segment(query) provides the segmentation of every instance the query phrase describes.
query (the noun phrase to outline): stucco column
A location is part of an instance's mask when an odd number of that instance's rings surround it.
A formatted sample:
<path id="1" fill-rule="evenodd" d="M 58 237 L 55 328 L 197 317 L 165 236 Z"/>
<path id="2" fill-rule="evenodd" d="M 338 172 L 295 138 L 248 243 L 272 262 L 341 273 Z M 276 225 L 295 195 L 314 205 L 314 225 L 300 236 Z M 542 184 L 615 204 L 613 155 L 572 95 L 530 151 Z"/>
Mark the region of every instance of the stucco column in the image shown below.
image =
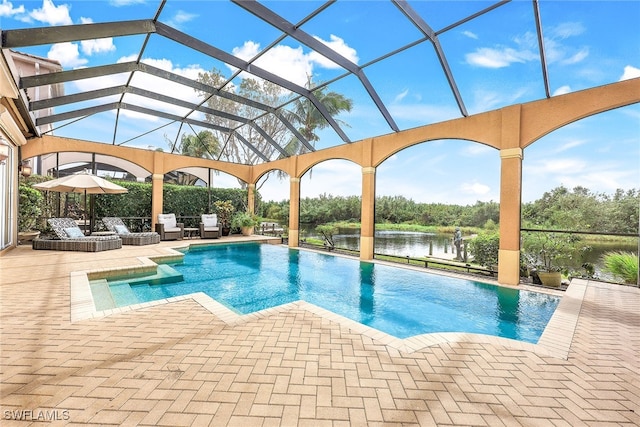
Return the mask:
<path id="1" fill-rule="evenodd" d="M 254 214 L 255 212 L 255 197 L 256 185 L 254 184 L 248 184 L 248 192 L 247 196 L 248 198 L 247 202 L 248 210 L 249 213 Z"/>
<path id="2" fill-rule="evenodd" d="M 153 152 L 153 159 L 152 182 L 151 223 L 152 230 L 155 230 L 155 226 L 157 222 L 158 214 L 163 213 L 163 183 L 164 179 L 163 162 L 163 158 L 160 152 Z"/>
<path id="3" fill-rule="evenodd" d="M 375 222 L 375 179 L 376 167 L 362 167 L 362 186 L 361 209 L 361 224 L 360 247 L 360 260 L 372 260 L 374 257 L 374 244 Z"/>
<path id="4" fill-rule="evenodd" d="M 498 282 L 502 284 L 519 285 L 520 249 L 521 203 L 523 150 L 519 148 L 508 148 L 500 150 L 501 164 L 500 187 L 500 221 L 499 225 L 500 237 L 498 260 Z"/>
<path id="5" fill-rule="evenodd" d="M 290 177 L 290 201 L 289 220 L 288 243 L 289 247 L 299 247 L 299 220 L 300 198 L 300 178 Z"/>

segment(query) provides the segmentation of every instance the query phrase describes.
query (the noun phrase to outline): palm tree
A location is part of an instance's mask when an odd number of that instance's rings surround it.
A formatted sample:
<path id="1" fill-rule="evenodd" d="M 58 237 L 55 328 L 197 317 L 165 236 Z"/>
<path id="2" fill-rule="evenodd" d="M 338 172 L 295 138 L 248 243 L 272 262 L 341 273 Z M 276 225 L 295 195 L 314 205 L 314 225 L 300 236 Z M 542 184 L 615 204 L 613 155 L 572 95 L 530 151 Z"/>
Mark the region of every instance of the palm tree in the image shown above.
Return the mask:
<path id="1" fill-rule="evenodd" d="M 298 130 L 315 148 L 315 142 L 320 139 L 316 132 L 330 125 L 309 99 L 305 97 L 298 97 L 293 103 L 293 109 L 289 111 L 288 118 L 299 126 Z M 344 111 L 350 112 L 353 105 L 353 101 L 336 92 L 327 92 L 327 87 L 325 86 L 319 89 L 313 90 L 314 95 L 326 108 L 329 114 L 334 117 Z M 298 152 L 300 148 L 300 142 L 293 136 L 286 146 L 286 151 L 290 153 Z M 314 85 L 311 75 L 307 75 L 306 87 L 311 90 Z M 340 124 L 348 126 L 345 122 L 338 121 Z"/>
<path id="2" fill-rule="evenodd" d="M 190 134 L 183 134 L 178 148 L 182 154 L 194 157 L 212 159 L 217 158 L 220 153 L 221 145 L 219 141 L 211 131 L 203 130 L 194 135 Z"/>

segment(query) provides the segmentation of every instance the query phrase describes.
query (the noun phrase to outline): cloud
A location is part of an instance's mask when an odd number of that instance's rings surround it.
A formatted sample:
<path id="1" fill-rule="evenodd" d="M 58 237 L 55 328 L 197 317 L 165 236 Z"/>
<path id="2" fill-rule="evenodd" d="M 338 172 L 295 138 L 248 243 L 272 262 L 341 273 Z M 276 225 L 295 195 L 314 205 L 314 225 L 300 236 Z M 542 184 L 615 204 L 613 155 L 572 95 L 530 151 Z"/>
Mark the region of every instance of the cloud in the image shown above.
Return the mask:
<path id="1" fill-rule="evenodd" d="M 196 104 L 201 101 L 196 92 L 182 85 L 144 73 L 135 73 L 130 85 L 138 88 L 148 90 Z M 129 76 L 128 72 L 94 78 L 78 80 L 74 82 L 79 91 L 88 91 L 121 85 L 125 84 Z M 127 94 L 124 101 L 138 106 L 182 116 L 190 112 L 186 108 L 168 104 L 143 97 Z M 167 71 L 192 79 L 197 79 L 198 74 L 206 71 L 198 65 L 192 65 L 182 68 L 174 66 L 171 60 L 165 59 L 144 59 L 142 62 Z M 166 121 L 157 117 L 121 109 L 121 115 L 151 122 Z M 137 54 L 119 58 L 117 63 L 129 62 L 137 60 Z M 117 101 L 119 96 L 99 99 L 99 103 L 104 104 Z M 192 114 L 190 118 L 200 118 Z"/>
<path id="2" fill-rule="evenodd" d="M 571 92 L 571 90 L 570 86 L 566 85 L 563 85 L 554 91 L 552 95 L 554 96 L 566 94 Z"/>
<path id="3" fill-rule="evenodd" d="M 140 4 L 145 3 L 146 0 L 109 0 L 109 4 L 116 7 L 122 7 L 136 4 Z"/>
<path id="4" fill-rule="evenodd" d="M 495 153 L 496 151 L 495 149 L 489 146 L 479 143 L 470 143 L 472 144 L 465 145 L 461 151 L 461 155 L 467 157 L 476 157 L 482 155 Z"/>
<path id="5" fill-rule="evenodd" d="M 112 38 L 102 38 L 104 39 L 85 40 L 81 41 L 81 47 L 83 53 L 90 56 L 97 53 L 101 53 L 115 51 L 116 49 Z"/>
<path id="6" fill-rule="evenodd" d="M 482 89 L 474 91 L 473 110 L 476 111 L 488 111 L 497 108 L 498 106 L 509 105 L 516 102 L 527 93 L 527 88 L 520 88 L 522 89 L 505 92 L 500 92 L 500 93 Z"/>
<path id="7" fill-rule="evenodd" d="M 28 14 L 31 18 L 37 21 L 54 26 L 59 25 L 69 25 L 73 24 L 69 11 L 69 6 L 65 4 L 59 6 L 55 6 L 52 0 L 43 0 L 42 8 L 33 10 Z"/>
<path id="8" fill-rule="evenodd" d="M 407 90 L 406 88 L 405 90 L 396 96 L 393 101 L 395 103 L 401 102 L 407 95 L 409 92 L 408 88 Z"/>
<path id="9" fill-rule="evenodd" d="M 550 36 L 556 39 L 565 39 L 583 34 L 585 31 L 585 27 L 581 23 L 577 22 L 565 22 L 550 28 L 549 35 Z"/>
<path id="10" fill-rule="evenodd" d="M 581 173 L 587 169 L 587 162 L 582 159 L 574 158 L 569 158 L 561 159 L 557 158 L 555 159 L 550 159 L 543 161 L 537 162 L 534 167 L 537 175 L 548 176 L 552 176 L 556 174 L 568 174 L 570 170 L 571 174 Z"/>
<path id="11" fill-rule="evenodd" d="M 537 36 L 532 32 L 527 32 L 514 38 L 515 47 L 507 46 L 481 47 L 474 52 L 465 54 L 466 62 L 470 65 L 485 68 L 504 68 L 516 63 L 523 63 L 539 60 Z M 551 28 L 544 36 L 545 56 L 549 64 L 559 62 L 564 65 L 572 65 L 583 61 L 590 54 L 588 46 L 578 49 L 573 49 L 563 44 L 563 40 L 583 34 L 585 30 L 581 23 L 566 22 Z"/>
<path id="12" fill-rule="evenodd" d="M 483 196 L 487 194 L 491 191 L 491 188 L 487 185 L 476 182 L 470 183 L 462 183 L 460 186 L 460 191 L 465 194 L 476 196 Z"/>
<path id="13" fill-rule="evenodd" d="M 80 57 L 78 47 L 78 45 L 70 42 L 63 43 L 58 43 L 53 45 L 47 54 L 47 58 L 59 61 L 64 68 L 76 68 L 87 64 L 88 60 Z"/>
<path id="14" fill-rule="evenodd" d="M 559 153 L 565 151 L 584 145 L 587 141 L 583 140 L 573 140 L 564 143 L 555 149 L 554 152 Z"/>
<path id="15" fill-rule="evenodd" d="M 594 192 L 600 192 L 608 194 L 612 194 L 618 189 L 629 189 L 634 188 L 631 182 L 637 182 L 638 176 L 637 171 L 621 169 L 613 165 L 608 165 L 608 168 L 600 168 L 597 170 L 592 170 L 580 175 L 561 175 L 557 176 L 558 185 L 562 184 L 569 188 L 573 188 L 577 186 L 585 187 Z"/>
<path id="16" fill-rule="evenodd" d="M 332 34 L 330 37 L 330 41 L 326 41 L 314 35 L 314 38 L 329 47 L 348 60 L 355 64 L 357 64 L 359 60 L 356 50 L 347 45 L 342 38 L 339 37 Z M 333 69 L 340 67 L 332 61 L 314 51 L 309 54 L 309 60 L 324 68 Z"/>
<path id="17" fill-rule="evenodd" d="M 26 13 L 23 4 L 16 8 L 14 8 L 12 3 L 4 0 L 0 4 L 0 17 L 10 17 Z"/>
<path id="18" fill-rule="evenodd" d="M 590 53 L 588 48 L 583 48 L 571 56 L 561 61 L 562 66 L 563 65 L 570 65 L 575 64 L 581 62 L 586 58 L 588 57 L 589 53 Z"/>
<path id="19" fill-rule="evenodd" d="M 478 48 L 475 52 L 466 54 L 465 57 L 468 64 L 479 67 L 488 68 L 502 68 L 507 67 L 515 63 L 524 63 L 536 59 L 536 55 L 530 51 L 526 50 L 520 51 L 509 47 L 493 48 L 485 48 Z"/>
<path id="20" fill-rule="evenodd" d="M 296 48 L 292 48 L 288 46 L 279 45 L 272 48 L 266 53 L 258 58 L 254 63 L 255 65 L 279 76 L 300 86 L 304 86 L 307 82 L 307 76 L 312 75 L 313 71 L 313 65 L 303 51 L 301 47 Z M 248 60 L 254 57 L 260 52 L 260 45 L 251 41 L 247 41 L 240 47 L 233 48 L 232 54 L 242 59 Z M 234 71 L 236 68 L 228 67 Z"/>
<path id="21" fill-rule="evenodd" d="M 268 71 L 276 74 L 300 86 L 305 86 L 308 76 L 312 76 L 315 65 L 325 68 L 339 68 L 336 64 L 316 52 L 305 54 L 302 46 L 294 47 L 283 45 L 279 45 L 272 48 L 255 61 L 255 65 Z M 347 45 L 341 38 L 331 35 L 331 41 L 325 41 L 316 37 L 316 39 L 327 45 L 352 62 L 357 63 L 359 59 L 355 50 Z M 248 61 L 255 57 L 261 51 L 260 44 L 252 41 L 246 41 L 243 45 L 232 50 L 234 56 Z M 234 71 L 234 67 L 228 67 Z"/>
<path id="22" fill-rule="evenodd" d="M 640 77 L 640 69 L 629 65 L 628 65 L 624 67 L 624 71 L 622 77 L 621 75 L 620 81 L 626 80 L 634 78 Z"/>
<path id="23" fill-rule="evenodd" d="M 462 33 L 463 35 L 472 39 L 478 39 L 478 36 L 474 33 L 470 31 L 463 31 Z"/>
<path id="24" fill-rule="evenodd" d="M 174 16 L 167 21 L 167 25 L 178 29 L 182 28 L 183 24 L 187 23 L 198 17 L 199 15 L 186 12 L 182 10 L 178 10 Z"/>

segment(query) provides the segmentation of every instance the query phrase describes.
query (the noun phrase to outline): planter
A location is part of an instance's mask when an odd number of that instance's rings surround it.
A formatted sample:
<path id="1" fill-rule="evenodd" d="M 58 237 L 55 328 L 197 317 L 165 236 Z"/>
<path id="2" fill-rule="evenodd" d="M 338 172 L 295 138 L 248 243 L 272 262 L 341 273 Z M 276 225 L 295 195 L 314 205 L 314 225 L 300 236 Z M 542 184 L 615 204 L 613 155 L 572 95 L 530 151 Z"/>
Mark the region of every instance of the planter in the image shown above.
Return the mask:
<path id="1" fill-rule="evenodd" d="M 25 232 L 19 232 L 18 235 L 18 243 L 21 244 L 26 243 L 24 242 L 29 242 L 36 238 L 40 236 L 40 231 L 27 231 Z"/>
<path id="2" fill-rule="evenodd" d="M 544 286 L 559 288 L 561 285 L 562 279 L 561 272 L 552 272 L 538 271 L 538 276 Z"/>
<path id="3" fill-rule="evenodd" d="M 252 226 L 243 226 L 239 228 L 241 228 L 241 231 L 242 235 L 247 236 L 249 236 L 253 234 L 254 227 Z"/>
<path id="4" fill-rule="evenodd" d="M 223 226 L 221 230 L 222 234 L 222 236 L 229 236 L 230 232 L 230 227 L 225 227 Z"/>

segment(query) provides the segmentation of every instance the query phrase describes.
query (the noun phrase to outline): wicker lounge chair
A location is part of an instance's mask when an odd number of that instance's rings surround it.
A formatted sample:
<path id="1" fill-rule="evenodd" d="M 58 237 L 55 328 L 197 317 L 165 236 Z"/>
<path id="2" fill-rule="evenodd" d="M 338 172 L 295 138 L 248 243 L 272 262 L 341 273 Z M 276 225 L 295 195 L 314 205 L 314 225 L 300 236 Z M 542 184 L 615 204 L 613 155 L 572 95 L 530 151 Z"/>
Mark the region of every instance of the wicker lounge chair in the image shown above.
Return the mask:
<path id="1" fill-rule="evenodd" d="M 115 232 L 122 240 L 123 245 L 145 245 L 160 243 L 160 235 L 155 232 L 130 232 L 120 217 L 104 217 L 102 221 L 108 231 Z"/>
<path id="2" fill-rule="evenodd" d="M 184 223 L 177 223 L 176 219 L 175 214 L 158 214 L 158 222 L 155 226 L 156 231 L 160 236 L 160 240 L 182 240 L 184 233 Z"/>
<path id="3" fill-rule="evenodd" d="M 221 227 L 218 222 L 216 214 L 204 214 L 201 216 L 200 229 L 200 236 L 202 239 L 211 238 L 221 238 Z"/>
<path id="4" fill-rule="evenodd" d="M 116 235 L 104 236 L 85 236 L 74 220 L 70 218 L 51 218 L 47 220 L 58 238 L 59 239 L 46 239 L 38 238 L 33 240 L 33 249 L 38 250 L 78 251 L 91 252 L 95 252 L 122 248 L 122 239 Z"/>

